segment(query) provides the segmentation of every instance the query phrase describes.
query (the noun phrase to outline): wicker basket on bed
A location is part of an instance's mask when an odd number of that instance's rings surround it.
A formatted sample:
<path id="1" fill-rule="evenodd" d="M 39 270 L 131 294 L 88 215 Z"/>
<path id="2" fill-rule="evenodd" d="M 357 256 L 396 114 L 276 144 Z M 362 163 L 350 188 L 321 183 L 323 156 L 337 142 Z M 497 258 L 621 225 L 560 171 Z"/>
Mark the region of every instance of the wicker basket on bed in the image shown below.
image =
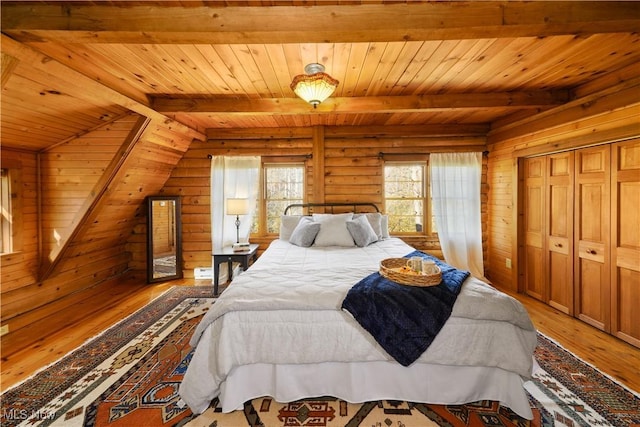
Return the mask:
<path id="1" fill-rule="evenodd" d="M 402 272 L 401 269 L 406 266 L 408 259 L 406 258 L 390 258 L 380 261 L 380 274 L 390 280 L 404 285 L 419 286 L 425 287 L 437 285 L 441 283 L 442 277 L 440 269 L 436 266 L 438 272 L 433 274 L 407 273 Z"/>

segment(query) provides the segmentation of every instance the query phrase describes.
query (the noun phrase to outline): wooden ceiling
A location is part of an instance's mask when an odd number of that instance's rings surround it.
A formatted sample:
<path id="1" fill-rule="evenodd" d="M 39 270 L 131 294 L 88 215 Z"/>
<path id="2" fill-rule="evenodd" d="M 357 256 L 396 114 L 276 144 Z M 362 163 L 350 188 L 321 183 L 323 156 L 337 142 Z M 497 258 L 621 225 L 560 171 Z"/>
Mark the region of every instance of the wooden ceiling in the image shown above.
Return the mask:
<path id="1" fill-rule="evenodd" d="M 203 135 L 215 128 L 267 128 L 323 125 L 338 126 L 495 126 L 570 102 L 585 87 L 608 75 L 636 73 L 640 58 L 640 2 L 408 2 L 364 1 L 253 1 L 249 2 L 189 1 L 2 2 L 2 146 L 39 152 L 133 111 L 149 117 L 175 119 Z M 315 109 L 296 97 L 288 85 L 310 62 L 320 62 L 340 83 L 334 95 Z"/>

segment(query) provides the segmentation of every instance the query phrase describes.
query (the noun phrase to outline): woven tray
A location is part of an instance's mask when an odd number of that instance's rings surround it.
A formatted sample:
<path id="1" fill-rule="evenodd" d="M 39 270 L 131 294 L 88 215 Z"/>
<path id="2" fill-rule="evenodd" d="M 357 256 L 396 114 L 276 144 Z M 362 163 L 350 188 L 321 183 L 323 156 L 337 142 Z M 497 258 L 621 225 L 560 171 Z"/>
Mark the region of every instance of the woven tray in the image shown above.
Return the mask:
<path id="1" fill-rule="evenodd" d="M 436 266 L 438 272 L 434 274 L 424 274 L 412 272 L 406 268 L 408 258 L 389 258 L 381 261 L 380 264 L 380 274 L 390 280 L 400 284 L 425 287 L 437 285 L 441 283 L 442 278 L 440 269 Z"/>

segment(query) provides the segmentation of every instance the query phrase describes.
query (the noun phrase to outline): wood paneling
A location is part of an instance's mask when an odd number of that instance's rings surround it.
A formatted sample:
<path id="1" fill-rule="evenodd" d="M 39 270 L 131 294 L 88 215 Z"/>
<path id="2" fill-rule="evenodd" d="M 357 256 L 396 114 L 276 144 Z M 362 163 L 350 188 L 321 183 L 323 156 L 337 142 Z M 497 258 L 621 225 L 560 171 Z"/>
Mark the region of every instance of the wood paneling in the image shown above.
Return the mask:
<path id="1" fill-rule="evenodd" d="M 576 314 L 596 327 L 609 330 L 613 315 L 614 323 L 617 316 L 625 316 L 626 326 L 637 320 L 627 306 L 622 309 L 616 305 L 621 303 L 620 294 L 612 293 L 610 286 L 617 287 L 632 300 L 636 299 L 637 279 L 634 268 L 629 271 L 618 270 L 614 278 L 609 267 L 611 252 L 615 246 L 609 242 L 617 231 L 608 228 L 613 214 L 609 207 L 620 209 L 620 200 L 613 205 L 609 204 L 607 171 L 616 160 L 612 160 L 597 146 L 616 141 L 623 141 L 639 135 L 637 69 L 635 73 L 623 73 L 624 77 L 611 86 L 612 80 L 605 76 L 602 82 L 594 81 L 587 87 L 578 90 L 584 97 L 566 105 L 535 116 L 517 119 L 510 122 L 496 122 L 488 135 L 490 183 L 489 258 L 489 276 L 497 285 L 506 289 L 516 289 L 519 282 L 527 283 L 523 269 L 527 254 L 523 217 L 517 212 L 524 212 L 525 205 L 518 205 L 519 193 L 527 189 L 523 183 L 510 187 L 504 184 L 518 177 L 519 167 L 512 168 L 509 176 L 499 175 L 498 169 L 509 173 L 509 165 L 519 165 L 522 158 L 577 149 L 585 156 L 576 159 L 576 181 L 574 198 L 582 201 L 572 209 L 580 214 L 576 219 L 574 240 L 582 242 L 574 246 L 574 260 L 579 253 L 580 262 L 574 266 L 575 287 Z M 513 272 L 509 270 L 502 261 L 510 254 L 514 255 Z M 635 338 L 628 338 L 634 327 L 627 327 L 628 332 L 619 335 L 637 345 Z M 567 270 L 564 253 L 559 261 L 561 273 Z M 508 228 L 504 224 L 515 224 L 514 233 L 499 233 Z M 632 253 L 622 249 L 622 262 Z M 638 218 L 632 218 L 630 236 L 637 225 L 633 221 Z M 560 182 L 559 190 L 566 192 L 565 183 Z M 569 296 L 565 291 L 559 293 L 561 299 Z M 616 91 L 615 87 L 628 89 Z"/>
<path id="2" fill-rule="evenodd" d="M 611 332 L 615 335 L 636 346 L 640 347 L 640 284 L 640 208 L 640 142 L 640 138 L 631 141 L 613 144 L 612 148 L 611 185 L 611 198 L 612 202 L 611 221 L 611 282 L 612 286 L 611 303 L 612 321 Z"/>
<path id="3" fill-rule="evenodd" d="M 522 286 L 528 295 L 548 304 L 567 314 L 574 314 L 574 282 L 573 278 L 574 264 L 573 218 L 574 214 L 574 152 L 564 152 L 556 154 L 523 159 L 523 193 L 519 202 L 519 211 L 523 213 L 522 237 L 524 248 L 524 255 L 521 260 L 522 268 Z"/>
<path id="4" fill-rule="evenodd" d="M 535 124 L 547 127 L 556 118 L 529 120 L 537 114 L 573 100 L 574 89 L 608 73 L 608 86 L 619 84 L 618 71 L 630 69 L 640 61 L 638 8 L 631 2 L 381 2 L 307 2 L 286 5 L 269 2 L 156 2 L 152 5 L 136 2 L 50 4 L 46 2 L 2 2 L 3 55 L 3 143 L 38 150 L 131 111 L 161 121 L 159 111 L 196 131 L 219 128 L 346 126 L 488 125 L 492 123 L 511 124 L 511 129 L 499 125 L 502 140 Z M 311 62 L 323 62 L 327 72 L 340 81 L 334 95 L 316 109 L 296 98 L 289 84 Z M 605 101 L 581 105 L 587 110 L 609 109 Z"/>
<path id="5" fill-rule="evenodd" d="M 610 274 L 610 150 L 610 145 L 576 151 L 575 179 L 576 183 L 575 202 L 575 251 L 576 315 L 582 320 L 604 331 L 610 332 L 610 297 L 611 293 Z"/>
<path id="6" fill-rule="evenodd" d="M 517 291 L 517 281 L 512 276 L 516 272 L 507 266 L 507 260 L 511 260 L 512 266 L 517 267 L 518 254 L 516 245 L 512 245 L 512 237 L 515 232 L 517 223 L 514 212 L 516 210 L 513 199 L 514 189 L 518 184 L 516 167 L 509 151 L 505 153 L 490 150 L 488 158 L 488 176 L 487 180 L 489 188 L 488 209 L 488 254 L 485 268 L 487 276 L 495 283 L 505 289 Z M 499 242 L 495 247 L 493 242 Z"/>
<path id="7" fill-rule="evenodd" d="M 523 256 L 524 242 L 518 240 L 518 208 L 517 204 L 518 176 L 517 160 L 524 157 L 567 150 L 626 138 L 640 134 L 640 129 L 637 118 L 640 113 L 640 105 L 637 96 L 609 97 L 609 88 L 600 93 L 611 101 L 617 100 L 616 104 L 610 104 L 609 110 L 600 110 L 592 115 L 578 100 L 570 107 L 564 107 L 526 119 L 532 126 L 521 126 L 518 133 L 511 134 L 510 138 L 502 139 L 513 127 L 507 123 L 495 123 L 487 137 L 489 152 L 490 190 L 489 195 L 489 236 L 488 273 L 490 279 L 506 289 L 517 289 L 517 278 L 523 274 L 519 269 L 518 258 Z M 599 99 L 596 93 L 590 93 L 588 105 L 597 104 Z M 555 115 L 553 123 L 549 122 L 545 125 L 539 125 L 535 122 L 538 117 L 544 121 Z M 512 258 L 512 269 L 506 268 L 506 258 Z M 628 81 L 635 81 L 635 77 L 628 77 Z"/>
<path id="8" fill-rule="evenodd" d="M 161 194 L 182 196 L 182 208 L 184 277 L 193 277 L 193 269 L 211 266 L 210 183 L 210 164 L 209 155 L 257 155 L 271 157 L 299 156 L 307 162 L 307 189 L 309 201 L 346 202 L 375 202 L 383 209 L 382 171 L 383 161 L 379 153 L 413 153 L 409 158 L 435 151 L 485 151 L 484 138 L 476 136 L 477 129 L 469 129 L 470 136 L 460 136 L 460 129 L 433 128 L 439 136 L 422 135 L 381 137 L 374 138 L 366 137 L 371 130 L 363 127 L 358 134 L 352 129 L 345 133 L 338 129 L 330 127 L 326 129 L 268 129 L 215 131 L 209 132 L 209 139 L 205 142 L 194 141 L 165 184 Z M 143 256 L 145 225 L 141 218 L 127 247 L 133 254 L 132 268 L 140 269 L 145 267 Z M 406 242 L 442 258 L 440 246 L 436 236 L 406 236 Z M 487 204 L 488 185 L 483 184 L 483 229 L 486 230 L 488 213 Z M 252 242 L 262 244 L 262 249 L 269 244 L 273 236 L 252 237 Z M 483 164 L 483 183 L 486 183 L 488 171 L 485 157 Z M 442 133 L 452 133 L 457 136 L 446 136 Z M 487 241 L 488 237 L 485 231 L 483 238 Z M 320 201 L 314 197 L 324 197 Z"/>
<path id="9" fill-rule="evenodd" d="M 485 140 L 490 142 L 482 195 L 487 275 L 499 286 L 515 290 L 523 244 L 518 239 L 518 162 L 520 158 L 638 137 L 640 36 L 635 3 L 577 2 L 398 3 L 318 2 L 281 8 L 267 2 L 186 5 L 182 2 L 104 4 L 85 2 L 65 8 L 45 3 L 2 3 L 2 162 L 20 162 L 21 251 L 2 256 L 2 318 L 14 332 L 30 322 L 46 328 L 48 315 L 74 307 L 74 294 L 127 271 L 143 272 L 146 266 L 144 196 L 155 194 L 179 195 L 183 199 L 185 276 L 195 268 L 210 265 L 209 154 L 230 155 L 315 156 L 306 161 L 309 197 L 330 200 L 381 200 L 379 151 L 393 155 L 458 150 L 485 150 Z M 298 100 L 287 85 L 306 63 L 321 61 L 340 83 L 332 99 L 315 109 Z M 618 212 L 616 230 L 625 234 L 614 243 L 618 299 L 637 301 L 634 243 L 622 239 L 634 235 L 636 217 Z M 624 169 L 612 172 L 620 183 L 613 200 L 634 199 L 635 185 Z M 124 131 L 134 114 L 151 120 L 136 142 L 125 143 Z M 627 306 L 612 326 L 622 336 L 635 335 L 633 314 Z M 433 237 L 408 237 L 407 242 L 433 252 L 440 249 Z M 154 103 L 183 106 L 165 115 L 153 109 Z M 2 338 L 3 350 L 19 337 L 12 333 Z M 45 280 L 36 276 L 39 270 L 51 275 Z M 288 103 L 298 103 L 291 111 L 281 107 Z M 383 31 L 371 22 L 385 22 Z M 265 113 L 254 106 L 270 105 Z M 231 23 L 222 31 L 215 25 Z"/>
<path id="10" fill-rule="evenodd" d="M 357 0 L 343 5 L 341 1 L 321 1 L 305 3 L 305 8 L 288 5 L 269 7 L 274 2 L 212 2 L 196 3 L 188 7 L 176 7 L 188 2 L 165 2 L 156 2 L 150 6 L 143 2 L 129 1 L 116 9 L 99 3 L 70 5 L 64 10 L 45 2 L 36 9 L 21 4 L 13 4 L 3 7 L 2 25 L 7 32 L 20 39 L 29 40 L 96 41 L 103 43 L 121 43 L 127 41 L 136 43 L 159 42 L 168 44 L 185 43 L 220 44 L 235 43 L 239 38 L 248 43 L 292 43 L 302 38 L 309 42 L 339 41 L 354 41 L 374 42 L 388 40 L 440 40 L 508 37 L 519 35 L 590 34 L 601 32 L 637 30 L 638 24 L 631 18 L 638 10 L 626 2 L 616 2 L 611 6 L 600 3 L 580 2 L 579 6 L 574 6 L 573 2 L 558 2 L 554 5 L 533 3 L 524 5 L 495 2 L 462 2 L 452 5 L 438 3 L 425 5 L 420 2 L 381 1 L 379 5 Z M 302 29 L 312 31 L 312 35 L 301 35 Z M 96 26 L 101 29 L 98 38 L 93 30 Z M 170 33 L 158 29 L 173 28 Z M 55 31 L 61 28 L 69 30 L 65 32 Z"/>
<path id="11" fill-rule="evenodd" d="M 640 286 L 640 265 L 638 208 L 640 197 L 640 141 L 636 139 L 629 141 L 595 146 L 523 160 L 523 191 L 519 205 L 523 216 L 521 238 L 524 243 L 521 285 L 529 295 L 585 322 L 594 327 L 613 334 L 630 343 L 640 347 L 640 329 L 636 326 L 640 321 L 636 308 Z"/>
<path id="12" fill-rule="evenodd" d="M 37 158 L 35 154 L 3 148 L 1 152 L 3 167 L 19 172 L 19 181 L 12 189 L 12 202 L 20 204 L 21 217 L 19 224 L 22 228 L 19 242 L 13 242 L 17 244 L 16 251 L 9 254 L 4 254 L 0 257 L 2 276 L 2 303 L 4 304 L 5 293 L 10 292 L 35 282 L 39 265 L 39 226 L 38 217 L 39 213 L 38 204 L 37 173 Z M 1 313 L 4 317 L 4 309 Z"/>
<path id="13" fill-rule="evenodd" d="M 79 137 L 71 139 L 38 156 L 2 150 L 2 157 L 21 162 L 21 190 L 17 195 L 22 203 L 24 230 L 22 251 L 2 256 L 2 323 L 11 325 L 9 334 L 2 337 L 2 352 L 9 351 L 21 341 L 19 330 L 30 323 L 42 323 L 42 334 L 47 333 L 49 326 L 44 319 L 53 313 L 70 309 L 74 303 L 73 295 L 106 280 L 119 276 L 131 269 L 132 252 L 128 250 L 127 241 L 142 215 L 144 197 L 160 191 L 175 165 L 191 142 L 189 134 L 183 134 L 169 123 L 152 121 L 133 136 L 130 132 L 142 118 L 136 115 L 130 115 Z M 65 255 L 56 259 L 58 253 Z"/>
<path id="14" fill-rule="evenodd" d="M 543 270 L 547 275 L 546 282 L 548 286 L 548 303 L 555 308 L 567 314 L 573 315 L 574 309 L 574 289 L 573 270 L 574 252 L 573 248 L 574 224 L 574 178 L 574 152 L 566 152 L 547 156 L 547 180 L 545 188 L 545 208 L 546 237 L 545 252 L 547 268 Z"/>
<path id="15" fill-rule="evenodd" d="M 524 191 L 526 202 L 523 212 L 524 232 L 523 238 L 524 242 L 524 288 L 528 295 L 542 301 L 548 301 L 548 291 L 547 278 L 545 273 L 546 235 L 546 190 L 547 163 L 545 158 L 540 157 L 524 160 Z"/>

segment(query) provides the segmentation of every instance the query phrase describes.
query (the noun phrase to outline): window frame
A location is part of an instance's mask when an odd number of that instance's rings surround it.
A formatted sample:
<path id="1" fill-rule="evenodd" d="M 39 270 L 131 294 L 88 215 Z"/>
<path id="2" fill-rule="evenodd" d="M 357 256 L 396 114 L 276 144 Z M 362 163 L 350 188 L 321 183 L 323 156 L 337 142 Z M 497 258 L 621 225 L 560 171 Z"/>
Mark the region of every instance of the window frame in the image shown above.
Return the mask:
<path id="1" fill-rule="evenodd" d="M 258 199 L 256 205 L 258 210 L 256 217 L 258 229 L 251 232 L 251 237 L 270 237 L 277 236 L 279 232 L 268 232 L 267 227 L 268 222 L 267 213 L 267 204 L 268 200 L 266 196 L 267 192 L 267 185 L 266 178 L 268 170 L 272 168 L 298 167 L 302 169 L 302 199 L 301 203 L 306 203 L 307 199 L 307 162 L 298 158 L 291 158 L 285 157 L 283 158 L 263 158 L 261 162 L 260 179 L 260 190 L 258 193 Z M 293 201 L 290 203 L 297 203 L 299 200 Z"/>
<path id="2" fill-rule="evenodd" d="M 3 234 L 0 250 L 0 256 L 10 255 L 22 251 L 22 195 L 20 191 L 22 175 L 22 165 L 20 161 L 16 161 L 9 159 L 3 161 L 2 170 L 6 172 L 2 178 L 3 191 L 2 194 L 2 210 L 8 204 L 8 212 L 6 216 L 2 211 L 2 223 L 0 227 Z"/>
<path id="3" fill-rule="evenodd" d="M 4 167 L 0 169 L 0 207 L 1 211 L 0 220 L 0 254 L 4 254 L 11 253 L 13 248 L 12 239 L 12 217 L 11 188 L 10 170 Z"/>
<path id="4" fill-rule="evenodd" d="M 384 211 L 388 216 L 387 200 L 400 200 L 402 199 L 388 197 L 386 193 L 386 173 L 385 168 L 388 166 L 420 166 L 422 169 L 422 201 L 423 205 L 422 220 L 422 231 L 416 231 L 393 232 L 394 235 L 407 236 L 435 236 L 438 234 L 433 229 L 433 217 L 431 195 L 431 189 L 429 177 L 429 163 L 428 158 L 416 160 L 384 160 L 382 163 L 382 178 L 383 176 L 382 192 Z"/>

